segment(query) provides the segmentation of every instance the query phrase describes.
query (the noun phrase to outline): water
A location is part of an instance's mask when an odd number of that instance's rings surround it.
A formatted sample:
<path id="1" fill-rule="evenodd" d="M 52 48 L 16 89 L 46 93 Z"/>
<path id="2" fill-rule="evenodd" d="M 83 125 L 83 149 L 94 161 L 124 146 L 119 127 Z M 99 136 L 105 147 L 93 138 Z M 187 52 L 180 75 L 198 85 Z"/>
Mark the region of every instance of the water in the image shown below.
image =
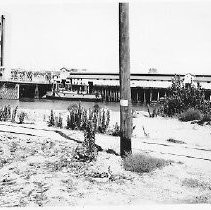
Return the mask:
<path id="1" fill-rule="evenodd" d="M 76 101 L 68 101 L 58 100 L 38 99 L 25 99 L 27 98 L 20 100 L 10 100 L 0 99 L 0 107 L 2 107 L 6 105 L 10 105 L 12 107 L 18 106 L 19 108 L 28 109 L 32 109 L 34 110 L 39 109 L 52 110 L 50 109 L 57 110 L 67 110 L 67 109 L 69 105 L 77 104 L 80 102 Z M 101 102 L 97 102 L 98 105 L 102 108 L 105 107 L 113 111 L 118 111 L 120 110 L 119 103 L 115 102 L 107 102 L 103 103 Z M 142 110 L 146 111 L 146 107 L 142 105 L 138 104 L 133 104 L 132 108 L 135 110 L 139 111 Z M 88 108 L 93 107 L 96 103 L 94 102 L 81 102 L 81 105 L 86 108 Z"/>

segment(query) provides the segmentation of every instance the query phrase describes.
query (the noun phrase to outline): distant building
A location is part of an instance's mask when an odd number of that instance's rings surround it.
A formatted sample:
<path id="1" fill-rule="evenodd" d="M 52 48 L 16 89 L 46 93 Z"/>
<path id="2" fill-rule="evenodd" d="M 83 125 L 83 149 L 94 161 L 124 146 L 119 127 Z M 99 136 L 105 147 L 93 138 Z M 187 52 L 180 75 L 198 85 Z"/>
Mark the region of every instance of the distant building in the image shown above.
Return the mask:
<path id="1" fill-rule="evenodd" d="M 196 81 L 196 77 L 193 75 L 189 73 L 185 75 L 183 79 L 183 83 L 187 86 L 193 84 L 191 85 L 195 85 L 198 84 L 194 81 Z"/>
<path id="2" fill-rule="evenodd" d="M 71 73 L 81 73 L 86 72 L 86 69 L 69 69 L 65 67 L 63 67 L 58 71 L 52 72 L 53 77 L 52 75 L 52 77 L 54 81 L 59 81 L 61 82 L 63 80 L 68 80 L 66 79 L 70 78 Z"/>
<path id="3" fill-rule="evenodd" d="M 148 72 L 148 74 L 158 74 L 158 70 L 155 68 L 150 68 Z"/>

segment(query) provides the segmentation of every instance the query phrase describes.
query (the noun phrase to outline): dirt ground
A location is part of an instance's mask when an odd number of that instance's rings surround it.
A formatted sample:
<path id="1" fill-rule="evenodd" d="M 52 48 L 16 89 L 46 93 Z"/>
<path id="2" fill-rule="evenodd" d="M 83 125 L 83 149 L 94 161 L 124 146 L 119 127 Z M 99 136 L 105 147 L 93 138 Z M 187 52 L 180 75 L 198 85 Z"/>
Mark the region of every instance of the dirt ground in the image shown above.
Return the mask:
<path id="1" fill-rule="evenodd" d="M 96 161 L 89 163 L 78 162 L 72 158 L 73 152 L 79 143 L 73 140 L 83 141 L 83 133 L 79 131 L 72 131 L 64 129 L 54 128 L 50 128 L 46 126 L 47 114 L 42 112 L 38 113 L 33 112 L 29 114 L 29 120 L 23 125 L 0 121 L 0 207 L 58 206 L 117 205 L 164 204 L 211 203 L 211 126 L 202 126 L 181 122 L 175 119 L 155 118 L 147 118 L 144 113 L 140 112 L 137 117 L 133 120 L 135 127 L 132 140 L 133 153 L 148 154 L 155 157 L 172 160 L 171 164 L 162 168 L 149 173 L 138 174 L 124 170 L 120 156 L 109 154 L 103 151 L 99 153 Z M 109 148 L 119 152 L 119 138 L 107 135 L 96 134 L 96 143 L 105 150 Z M 111 125 L 119 120 L 118 113 L 112 113 Z M 95 174 L 107 174 L 108 176 L 98 178 Z M 176 143 L 167 141 L 168 138 L 177 139 Z M 143 131 L 143 125 L 146 133 L 145 135 Z"/>

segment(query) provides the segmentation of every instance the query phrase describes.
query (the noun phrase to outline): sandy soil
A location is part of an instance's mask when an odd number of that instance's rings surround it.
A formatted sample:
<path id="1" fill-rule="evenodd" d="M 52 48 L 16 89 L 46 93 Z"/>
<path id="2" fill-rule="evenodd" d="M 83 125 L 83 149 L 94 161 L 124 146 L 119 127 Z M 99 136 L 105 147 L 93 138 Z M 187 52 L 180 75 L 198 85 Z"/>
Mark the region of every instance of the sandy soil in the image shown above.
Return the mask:
<path id="1" fill-rule="evenodd" d="M 156 170 L 150 173 L 139 174 L 130 172 L 123 169 L 121 157 L 115 155 L 109 154 L 104 151 L 99 153 L 96 161 L 91 163 L 86 163 L 78 162 L 72 159 L 72 155 L 74 150 L 78 144 L 75 140 L 83 141 L 83 133 L 79 131 L 73 131 L 64 129 L 52 128 L 47 127 L 46 122 L 51 111 L 42 110 L 38 111 L 28 110 L 24 110 L 29 114 L 25 124 L 17 124 L 6 122 L 0 122 L 0 206 L 58 206 L 99 205 L 152 204 L 171 203 L 175 204 L 180 203 L 211 203 L 211 127 L 207 126 L 202 126 L 180 122 L 176 119 L 154 118 L 148 118 L 144 112 L 140 112 L 133 121 L 135 127 L 132 140 L 133 153 L 149 154 L 153 156 L 173 161 L 171 165 Z M 106 135 L 96 134 L 96 143 L 105 150 L 109 148 L 119 152 L 119 138 Z M 119 114 L 114 111 L 111 115 L 111 127 L 117 121 L 119 121 Z M 96 172 L 109 174 L 110 178 L 95 178 Z M 184 142 L 183 144 L 168 142 L 169 137 Z M 144 134 L 142 126 L 144 126 L 147 135 Z M 66 111 L 61 111 L 64 117 L 66 115 Z"/>

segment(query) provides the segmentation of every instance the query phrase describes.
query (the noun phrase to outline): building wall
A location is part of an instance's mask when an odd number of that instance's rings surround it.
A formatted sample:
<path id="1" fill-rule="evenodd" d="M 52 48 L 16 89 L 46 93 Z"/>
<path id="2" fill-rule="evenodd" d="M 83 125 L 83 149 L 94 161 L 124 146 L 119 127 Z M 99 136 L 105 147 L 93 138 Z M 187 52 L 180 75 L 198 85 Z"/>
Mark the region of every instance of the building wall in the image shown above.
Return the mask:
<path id="1" fill-rule="evenodd" d="M 0 99 L 19 99 L 19 84 L 13 84 L 5 83 L 3 84 L 4 83 L 0 84 Z"/>

